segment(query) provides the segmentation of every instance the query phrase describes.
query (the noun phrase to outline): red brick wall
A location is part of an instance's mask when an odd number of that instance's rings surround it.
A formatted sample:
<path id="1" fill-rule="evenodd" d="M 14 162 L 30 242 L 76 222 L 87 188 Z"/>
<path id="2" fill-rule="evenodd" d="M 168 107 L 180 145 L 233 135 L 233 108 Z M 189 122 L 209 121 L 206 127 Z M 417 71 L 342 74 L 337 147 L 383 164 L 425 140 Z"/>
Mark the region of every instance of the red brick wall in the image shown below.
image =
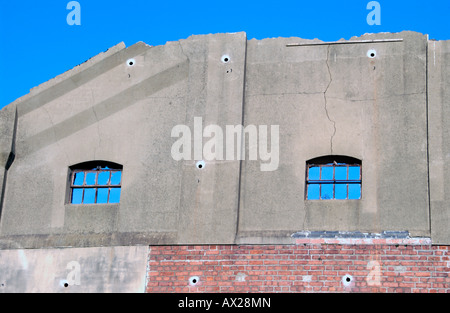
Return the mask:
<path id="1" fill-rule="evenodd" d="M 212 245 L 190 246 L 151 246 L 149 252 L 146 292 L 153 292 L 408 292 L 450 292 L 450 282 L 449 271 L 450 263 L 449 254 L 450 246 L 433 246 L 429 244 L 325 244 L 310 240 L 290 245 Z M 198 279 L 195 284 L 191 281 L 193 277 Z M 347 276 L 351 281 L 346 281 Z"/>

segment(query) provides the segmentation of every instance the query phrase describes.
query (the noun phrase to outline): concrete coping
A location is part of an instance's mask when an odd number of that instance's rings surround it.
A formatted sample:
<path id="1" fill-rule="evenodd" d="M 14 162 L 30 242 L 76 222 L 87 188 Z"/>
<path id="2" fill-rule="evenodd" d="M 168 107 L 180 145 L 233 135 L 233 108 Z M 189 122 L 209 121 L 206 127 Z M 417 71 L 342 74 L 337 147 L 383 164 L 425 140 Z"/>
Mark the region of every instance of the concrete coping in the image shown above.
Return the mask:
<path id="1" fill-rule="evenodd" d="M 384 231 L 380 233 L 365 233 L 357 231 L 352 232 L 340 231 L 299 231 L 290 236 L 295 239 L 295 244 L 355 244 L 359 245 L 364 244 L 409 245 L 431 245 L 431 238 L 427 237 L 410 237 L 409 231 Z"/>

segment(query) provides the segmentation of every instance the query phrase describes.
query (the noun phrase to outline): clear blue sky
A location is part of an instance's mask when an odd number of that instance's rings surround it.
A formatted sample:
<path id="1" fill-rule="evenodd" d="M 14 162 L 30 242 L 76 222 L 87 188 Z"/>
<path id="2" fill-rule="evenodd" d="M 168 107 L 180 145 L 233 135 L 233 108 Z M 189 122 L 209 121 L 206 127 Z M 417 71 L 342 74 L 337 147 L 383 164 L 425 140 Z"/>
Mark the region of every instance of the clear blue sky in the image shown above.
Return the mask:
<path id="1" fill-rule="evenodd" d="M 310 0 L 274 1 L 216 0 L 202 1 L 126 0 L 79 0 L 81 25 L 68 25 L 66 18 L 71 11 L 66 8 L 70 0 L 0 0 L 0 108 L 28 93 L 30 89 L 72 68 L 123 40 L 127 47 L 141 40 L 153 46 L 186 38 L 193 34 L 202 34 L 245 31 L 248 38 L 289 37 L 293 36 L 309 39 L 317 38 L 326 41 L 345 39 L 366 33 L 397 32 L 404 30 L 414 30 L 429 35 L 431 39 L 443 40 L 450 39 L 450 0 L 379 0 L 380 7 L 381 25 L 368 25 L 366 16 L 372 11 L 365 8 L 371 0 Z"/>

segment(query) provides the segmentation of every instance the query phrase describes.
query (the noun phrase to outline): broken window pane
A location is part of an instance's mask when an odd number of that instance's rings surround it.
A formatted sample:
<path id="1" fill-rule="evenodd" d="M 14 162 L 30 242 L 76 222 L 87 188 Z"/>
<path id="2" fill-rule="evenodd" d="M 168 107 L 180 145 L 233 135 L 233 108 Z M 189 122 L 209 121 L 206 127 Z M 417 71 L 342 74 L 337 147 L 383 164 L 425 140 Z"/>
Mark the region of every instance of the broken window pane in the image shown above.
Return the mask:
<path id="1" fill-rule="evenodd" d="M 321 187 L 321 199 L 333 199 L 333 184 L 322 184 Z"/>
<path id="2" fill-rule="evenodd" d="M 90 161 L 88 162 L 80 163 L 70 168 L 72 172 L 70 179 L 71 188 L 70 195 L 70 203 L 75 204 L 120 203 L 120 196 L 122 172 L 122 166 L 111 162 L 103 161 Z"/>
<path id="3" fill-rule="evenodd" d="M 307 163 L 306 185 L 306 199 L 310 200 L 329 199 L 343 200 L 346 199 L 361 199 L 361 169 L 360 160 L 351 157 L 341 156 L 326 156 L 312 159 L 311 162 L 317 161 L 319 163 Z M 345 161 L 351 161 L 348 163 Z"/>

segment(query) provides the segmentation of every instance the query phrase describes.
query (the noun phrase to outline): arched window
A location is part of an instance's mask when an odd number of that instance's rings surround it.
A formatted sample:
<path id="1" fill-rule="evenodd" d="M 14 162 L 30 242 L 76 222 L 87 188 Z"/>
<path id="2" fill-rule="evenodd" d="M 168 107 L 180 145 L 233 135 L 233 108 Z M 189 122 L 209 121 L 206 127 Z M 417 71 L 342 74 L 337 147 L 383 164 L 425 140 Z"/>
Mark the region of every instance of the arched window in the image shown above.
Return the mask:
<path id="1" fill-rule="evenodd" d="M 111 162 L 103 161 L 91 161 L 78 164 L 70 167 L 70 199 L 69 203 L 74 204 L 90 204 L 113 203 L 119 203 L 120 201 L 122 174 L 122 165 Z"/>
<path id="2" fill-rule="evenodd" d="M 333 199 L 337 200 L 356 199 L 361 199 L 361 193 L 362 175 L 361 166 L 361 160 L 346 156 L 337 156 L 332 155 L 315 158 L 307 161 L 306 168 L 306 200 L 318 200 Z"/>

